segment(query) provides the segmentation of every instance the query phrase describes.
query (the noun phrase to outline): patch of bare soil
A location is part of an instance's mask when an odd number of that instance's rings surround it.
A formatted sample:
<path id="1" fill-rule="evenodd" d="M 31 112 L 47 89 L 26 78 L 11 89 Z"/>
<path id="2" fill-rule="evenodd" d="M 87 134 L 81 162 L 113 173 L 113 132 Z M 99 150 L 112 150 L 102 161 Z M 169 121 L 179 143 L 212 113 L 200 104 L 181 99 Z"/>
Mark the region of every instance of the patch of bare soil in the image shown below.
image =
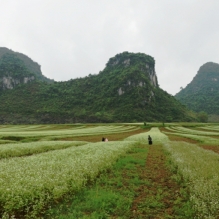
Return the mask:
<path id="1" fill-rule="evenodd" d="M 175 208 L 177 200 L 182 199 L 180 193 L 180 186 L 176 182 L 171 179 L 171 173 L 165 165 L 166 159 L 162 149 L 162 146 L 158 145 L 152 145 L 149 150 L 146 162 L 145 170 L 141 174 L 141 178 L 149 181 L 145 184 L 139 187 L 136 192 L 138 195 L 135 199 L 132 205 L 131 212 L 131 218 L 136 219 L 140 218 L 151 219 L 171 218 L 175 218 Z"/>
<path id="2" fill-rule="evenodd" d="M 169 140 L 174 141 L 182 141 L 190 143 L 194 143 L 195 144 L 200 143 L 196 140 L 195 140 L 181 136 L 171 135 L 167 135 L 169 139 Z"/>
<path id="3" fill-rule="evenodd" d="M 216 152 L 214 153 L 219 153 L 219 146 L 203 145 L 201 147 L 207 150 L 210 150 Z"/>

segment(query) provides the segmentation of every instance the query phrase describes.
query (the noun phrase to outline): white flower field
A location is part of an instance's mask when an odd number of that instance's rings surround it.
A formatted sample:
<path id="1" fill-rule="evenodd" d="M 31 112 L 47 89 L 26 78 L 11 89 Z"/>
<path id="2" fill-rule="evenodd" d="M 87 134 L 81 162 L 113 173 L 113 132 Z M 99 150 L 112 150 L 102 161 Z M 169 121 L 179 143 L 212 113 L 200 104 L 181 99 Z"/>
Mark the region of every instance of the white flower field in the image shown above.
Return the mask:
<path id="1" fill-rule="evenodd" d="M 111 141 L 109 137 L 109 142 L 101 142 L 103 136 L 113 136 L 113 134 L 133 132 L 140 129 L 140 125 L 132 124 L 126 125 L 122 124 L 118 125 L 94 125 L 90 126 L 84 125 L 33 125 L 13 126 L 5 125 L 0 126 L 0 213 L 2 219 L 16 218 L 22 218 L 21 214 L 26 218 L 38 218 L 40 214 L 53 203 L 69 194 L 74 193 L 87 185 L 88 182 L 92 183 L 100 173 L 110 169 L 119 158 L 140 144 L 147 144 L 149 134 L 153 140 L 153 145 L 162 145 L 163 150 L 170 161 L 169 164 L 171 169 L 178 170 L 173 173 L 173 177 L 176 181 L 183 178 L 184 182 L 190 193 L 190 198 L 195 214 L 195 218 L 205 218 L 211 219 L 219 217 L 219 154 L 210 150 L 204 149 L 201 144 L 219 147 L 219 126 L 215 125 L 209 125 L 197 127 L 183 127 L 179 125 L 164 127 L 154 127 L 141 133 L 132 135 L 123 139 L 115 141 Z M 71 139 L 75 137 L 94 136 L 99 136 L 99 142 L 80 141 Z M 176 136 L 183 139 L 179 141 L 170 140 Z M 182 140 L 185 139 L 196 141 L 198 143 L 190 143 Z"/>

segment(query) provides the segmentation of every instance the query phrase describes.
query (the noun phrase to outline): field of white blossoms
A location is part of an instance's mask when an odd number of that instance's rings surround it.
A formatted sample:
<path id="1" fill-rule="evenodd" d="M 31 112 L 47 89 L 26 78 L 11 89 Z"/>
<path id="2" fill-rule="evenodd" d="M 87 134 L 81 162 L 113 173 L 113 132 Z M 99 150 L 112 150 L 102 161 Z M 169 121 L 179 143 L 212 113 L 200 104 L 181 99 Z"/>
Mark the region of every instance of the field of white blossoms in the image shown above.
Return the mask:
<path id="1" fill-rule="evenodd" d="M 219 126 L 210 124 L 189 126 L 173 125 L 153 127 L 153 123 L 147 130 L 143 130 L 141 125 L 131 124 L 104 125 L 25 125 L 21 126 L 11 125 L 0 125 L 0 214 L 2 219 L 17 218 L 45 218 L 41 215 L 52 203 L 64 198 L 66 194 L 70 194 L 78 191 L 87 185 L 88 182 L 95 181 L 96 177 L 102 172 L 109 170 L 119 158 L 140 144 L 147 144 L 149 134 L 153 139 L 153 145 L 162 145 L 165 156 L 169 159 L 169 165 L 173 172 L 173 178 L 177 181 L 183 180 L 189 191 L 189 198 L 192 204 L 195 214 L 194 218 L 206 218 L 211 219 L 219 217 L 219 154 L 215 151 L 202 147 L 203 146 L 219 147 Z M 130 133 L 141 129 L 142 133 L 130 135 L 117 141 L 101 142 L 102 136 L 112 136 L 121 133 Z M 99 142 L 91 142 L 84 140 L 74 140 L 75 137 L 83 137 L 87 136 L 98 136 Z M 177 137 L 182 140 L 177 140 Z"/>

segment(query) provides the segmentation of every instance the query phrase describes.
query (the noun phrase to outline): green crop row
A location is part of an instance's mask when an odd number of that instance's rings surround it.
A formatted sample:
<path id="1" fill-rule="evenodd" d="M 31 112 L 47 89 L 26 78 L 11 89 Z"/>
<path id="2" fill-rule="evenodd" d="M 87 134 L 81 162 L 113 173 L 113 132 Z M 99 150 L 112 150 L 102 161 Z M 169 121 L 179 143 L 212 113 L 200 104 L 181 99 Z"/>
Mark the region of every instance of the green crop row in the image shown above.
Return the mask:
<path id="1" fill-rule="evenodd" d="M 7 144 L 1 144 L 0 147 L 0 159 L 5 158 L 22 156 L 35 154 L 45 152 L 52 150 L 63 149 L 73 146 L 77 146 L 87 144 L 87 142 L 79 141 L 40 141 L 38 142 L 19 143 Z"/>

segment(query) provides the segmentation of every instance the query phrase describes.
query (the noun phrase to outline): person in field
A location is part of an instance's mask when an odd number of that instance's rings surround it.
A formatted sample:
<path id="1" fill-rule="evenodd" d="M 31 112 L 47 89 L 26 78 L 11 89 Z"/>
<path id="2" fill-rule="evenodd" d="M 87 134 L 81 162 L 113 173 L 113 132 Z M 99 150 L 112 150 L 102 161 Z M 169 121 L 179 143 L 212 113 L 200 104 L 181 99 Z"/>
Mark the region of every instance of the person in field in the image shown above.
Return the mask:
<path id="1" fill-rule="evenodd" d="M 105 140 L 104 136 L 102 139 L 103 143 Z"/>
<path id="2" fill-rule="evenodd" d="M 148 135 L 148 144 L 151 145 L 152 145 L 152 139 L 150 135 Z"/>
<path id="3" fill-rule="evenodd" d="M 108 140 L 109 139 L 105 138 L 105 142 L 108 142 Z"/>

